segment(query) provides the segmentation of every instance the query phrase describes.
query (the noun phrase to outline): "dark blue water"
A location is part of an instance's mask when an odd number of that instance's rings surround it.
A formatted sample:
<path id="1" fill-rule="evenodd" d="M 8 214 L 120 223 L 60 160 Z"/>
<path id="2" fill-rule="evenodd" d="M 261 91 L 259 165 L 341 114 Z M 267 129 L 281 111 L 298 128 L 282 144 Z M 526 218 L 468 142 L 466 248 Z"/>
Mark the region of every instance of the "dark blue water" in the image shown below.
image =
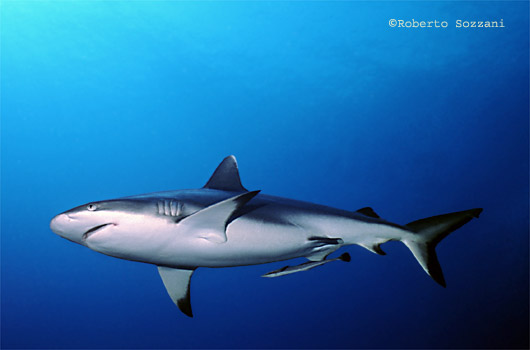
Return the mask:
<path id="1" fill-rule="evenodd" d="M 528 348 L 529 243 L 528 2 L 237 2 L 136 1 L 52 2 L 4 1 L 1 6 L 1 182 L 1 344 L 3 348 L 245 348 L 254 347 L 277 348 Z M 286 263 L 224 269 L 198 269 L 192 281 L 193 320 L 182 315 L 169 299 L 154 266 L 110 258 L 56 236 L 49 230 L 49 220 L 57 213 L 86 202 L 155 191 L 202 187 L 220 160 L 231 153 L 238 157 L 243 184 L 249 189 L 354 210 L 369 205 L 390 222 L 404 223 L 432 215 L 483 206 L 483 214 L 441 242 L 437 251 L 449 287 L 445 289 L 432 282 L 402 243 L 386 243 L 387 256 L 378 256 L 358 247 L 346 247 L 353 257 L 351 263 L 332 263 L 310 271 L 270 280 L 259 276 Z M 389 28 L 389 19 L 448 20 L 447 29 Z M 454 29 L 454 20 L 502 20 L 506 28 Z"/>

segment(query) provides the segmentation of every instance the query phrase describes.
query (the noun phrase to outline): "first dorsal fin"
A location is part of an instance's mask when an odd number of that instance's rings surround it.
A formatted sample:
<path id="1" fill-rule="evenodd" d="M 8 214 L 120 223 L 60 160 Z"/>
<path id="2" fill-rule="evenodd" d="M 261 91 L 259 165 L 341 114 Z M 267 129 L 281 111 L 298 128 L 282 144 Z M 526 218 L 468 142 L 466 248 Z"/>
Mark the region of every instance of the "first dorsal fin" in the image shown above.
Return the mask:
<path id="1" fill-rule="evenodd" d="M 228 191 L 248 191 L 242 186 L 239 174 L 236 158 L 232 154 L 224 159 L 216 169 L 211 177 L 204 187 L 205 188 L 221 190 Z"/>
<path id="2" fill-rule="evenodd" d="M 380 218 L 380 216 L 376 213 L 375 212 L 371 207 L 365 207 L 355 211 L 366 216 L 374 218 Z"/>

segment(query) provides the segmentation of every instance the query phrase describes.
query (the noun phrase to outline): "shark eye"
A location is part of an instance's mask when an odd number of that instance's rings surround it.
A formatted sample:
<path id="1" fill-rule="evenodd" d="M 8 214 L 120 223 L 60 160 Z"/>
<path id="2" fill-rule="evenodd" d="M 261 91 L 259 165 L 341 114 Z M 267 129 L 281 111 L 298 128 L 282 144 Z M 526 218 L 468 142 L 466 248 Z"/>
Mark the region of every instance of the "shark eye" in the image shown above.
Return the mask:
<path id="1" fill-rule="evenodd" d="M 96 205 L 94 204 L 88 204 L 87 207 L 88 210 L 91 211 L 95 211 L 96 209 Z"/>

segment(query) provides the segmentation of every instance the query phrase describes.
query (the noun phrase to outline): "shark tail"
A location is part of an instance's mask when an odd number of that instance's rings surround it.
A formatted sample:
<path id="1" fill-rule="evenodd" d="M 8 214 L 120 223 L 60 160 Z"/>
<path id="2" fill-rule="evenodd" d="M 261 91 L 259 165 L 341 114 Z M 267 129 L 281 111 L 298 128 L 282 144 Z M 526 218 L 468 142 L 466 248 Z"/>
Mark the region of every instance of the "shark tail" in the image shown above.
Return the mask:
<path id="1" fill-rule="evenodd" d="M 405 226 L 417 234 L 410 236 L 402 241 L 411 251 L 424 270 L 439 284 L 445 287 L 446 283 L 436 253 L 435 248 L 442 239 L 474 218 L 478 218 L 482 211 L 481 207 L 469 210 L 447 214 L 430 217 L 412 222 Z"/>

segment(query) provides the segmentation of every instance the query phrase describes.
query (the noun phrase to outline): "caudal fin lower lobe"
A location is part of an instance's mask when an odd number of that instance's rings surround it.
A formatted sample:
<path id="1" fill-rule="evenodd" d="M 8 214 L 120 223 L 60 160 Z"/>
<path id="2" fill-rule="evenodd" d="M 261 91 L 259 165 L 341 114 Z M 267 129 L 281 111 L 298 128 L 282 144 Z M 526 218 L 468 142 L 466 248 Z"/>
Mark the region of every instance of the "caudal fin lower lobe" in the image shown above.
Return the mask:
<path id="1" fill-rule="evenodd" d="M 442 239 L 474 218 L 478 218 L 483 208 L 477 208 L 469 210 L 436 216 L 418 220 L 405 225 L 416 234 L 402 241 L 411 251 L 419 263 L 423 268 L 436 282 L 445 287 L 446 283 L 436 253 L 435 248 Z"/>

